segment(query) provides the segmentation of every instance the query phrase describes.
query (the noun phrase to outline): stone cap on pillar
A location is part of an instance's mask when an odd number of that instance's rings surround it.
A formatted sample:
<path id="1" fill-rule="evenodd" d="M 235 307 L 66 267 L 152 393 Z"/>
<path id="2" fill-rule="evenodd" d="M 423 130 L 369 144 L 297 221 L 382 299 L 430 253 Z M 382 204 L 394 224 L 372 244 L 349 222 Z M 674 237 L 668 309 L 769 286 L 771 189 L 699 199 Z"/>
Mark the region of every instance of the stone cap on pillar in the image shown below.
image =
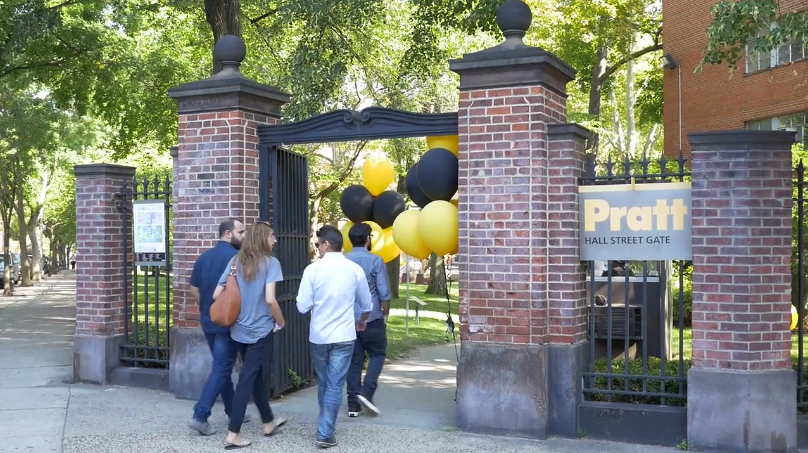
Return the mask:
<path id="1" fill-rule="evenodd" d="M 202 113 L 229 110 L 245 110 L 280 119 L 280 107 L 290 100 L 290 95 L 271 85 L 263 84 L 248 78 L 240 73 L 239 67 L 246 55 L 246 46 L 240 36 L 226 35 L 219 39 L 214 48 L 214 59 L 222 63 L 222 70 L 209 78 L 184 84 L 168 90 L 169 96 L 178 101 L 178 113 L 183 114 Z"/>
<path id="2" fill-rule="evenodd" d="M 101 163 L 74 165 L 74 175 L 79 179 L 130 179 L 135 176 L 136 168 L 131 166 Z"/>
<path id="3" fill-rule="evenodd" d="M 566 85 L 575 78 L 576 71 L 555 55 L 539 47 L 529 46 L 522 41 L 532 22 L 532 13 L 529 6 L 521 0 L 507 0 L 500 7 L 497 13 L 497 23 L 505 37 L 505 41 L 496 46 L 475 53 L 467 54 L 462 58 L 450 60 L 450 69 L 460 75 L 460 89 L 465 90 L 534 85 L 542 85 L 566 96 Z"/>
<path id="4" fill-rule="evenodd" d="M 687 137 L 691 147 L 699 149 L 723 149 L 730 150 L 753 149 L 781 149 L 785 147 L 791 147 L 796 141 L 796 131 L 771 131 L 759 130 L 740 129 L 736 130 L 730 130 L 690 133 Z"/>

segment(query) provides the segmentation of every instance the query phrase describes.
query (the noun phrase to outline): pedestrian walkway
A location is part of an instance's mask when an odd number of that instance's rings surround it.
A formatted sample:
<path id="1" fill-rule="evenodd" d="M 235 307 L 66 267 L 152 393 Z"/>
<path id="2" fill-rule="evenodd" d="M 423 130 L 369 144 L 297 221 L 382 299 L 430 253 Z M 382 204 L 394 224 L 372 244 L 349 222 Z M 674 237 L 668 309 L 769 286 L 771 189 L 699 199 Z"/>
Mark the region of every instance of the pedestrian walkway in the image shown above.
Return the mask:
<path id="1" fill-rule="evenodd" d="M 223 451 L 226 420 L 220 404 L 215 407 L 211 423 L 221 434 L 203 438 L 187 429 L 194 402 L 176 399 L 170 394 L 150 390 L 83 384 L 70 384 L 75 308 L 75 286 L 73 275 L 63 275 L 21 290 L 15 298 L 3 298 L 0 310 L 0 452 L 68 453 L 171 452 L 190 453 Z M 540 441 L 474 435 L 457 431 L 454 426 L 455 370 L 456 358 L 453 344 L 424 349 L 409 358 L 386 365 L 375 400 L 383 411 L 382 416 L 347 419 L 344 408 L 338 423 L 337 435 L 340 445 L 332 451 L 393 452 L 524 452 L 531 453 L 614 452 L 672 452 L 676 450 L 589 440 L 559 439 Z M 287 396 L 272 404 L 276 413 L 291 418 L 280 434 L 270 439 L 260 436 L 260 423 L 252 422 L 244 427 L 244 435 L 255 443 L 248 451 L 316 451 L 313 442 L 317 412 L 316 389 L 310 388 Z"/>
<path id="2" fill-rule="evenodd" d="M 17 287 L 13 297 L 0 297 L 0 451 L 7 452 L 23 451 L 41 453 L 60 452 L 70 392 L 69 381 L 72 375 L 72 339 L 75 328 L 75 281 L 72 276 L 54 276 L 31 287 Z"/>

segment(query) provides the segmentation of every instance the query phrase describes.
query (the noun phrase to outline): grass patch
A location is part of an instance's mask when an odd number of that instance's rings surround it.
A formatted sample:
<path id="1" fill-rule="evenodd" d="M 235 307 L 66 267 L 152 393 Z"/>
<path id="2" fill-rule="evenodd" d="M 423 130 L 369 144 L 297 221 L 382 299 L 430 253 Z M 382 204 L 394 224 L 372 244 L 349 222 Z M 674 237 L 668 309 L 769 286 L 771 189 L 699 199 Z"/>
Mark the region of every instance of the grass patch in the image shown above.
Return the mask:
<path id="1" fill-rule="evenodd" d="M 428 305 L 421 307 L 421 311 L 429 311 L 443 313 L 447 312 L 447 303 L 445 295 L 425 294 L 427 285 L 411 283 L 409 293 L 411 297 L 417 297 Z M 451 313 L 454 315 L 458 314 L 459 303 L 458 282 L 449 282 L 449 305 Z M 391 309 L 406 309 L 406 283 L 401 283 L 399 287 L 399 297 L 391 299 Z M 416 303 L 410 301 L 410 310 L 414 311 Z"/>
<path id="2" fill-rule="evenodd" d="M 411 318 L 409 328 L 409 335 L 405 335 L 405 318 L 397 316 L 390 316 L 387 329 L 388 340 L 387 353 L 387 358 L 391 360 L 402 358 L 418 348 L 453 342 L 451 334 L 446 334 L 446 324 L 438 320 L 427 318 L 421 318 L 420 325 L 416 325 Z"/>

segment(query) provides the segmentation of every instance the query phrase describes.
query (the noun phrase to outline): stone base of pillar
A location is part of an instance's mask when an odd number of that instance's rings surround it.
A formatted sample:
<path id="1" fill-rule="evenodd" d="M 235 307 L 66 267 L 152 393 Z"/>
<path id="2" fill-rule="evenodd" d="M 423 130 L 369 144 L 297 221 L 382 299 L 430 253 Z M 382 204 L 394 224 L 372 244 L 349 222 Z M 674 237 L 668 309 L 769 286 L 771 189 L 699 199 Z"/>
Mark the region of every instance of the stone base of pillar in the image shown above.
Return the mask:
<path id="1" fill-rule="evenodd" d="M 461 356 L 457 371 L 457 424 L 459 429 L 479 433 L 525 437 L 545 439 L 548 420 L 548 391 L 546 378 L 548 351 L 544 345 L 519 345 L 500 343 L 483 343 L 464 341 L 461 345 Z"/>
<path id="2" fill-rule="evenodd" d="M 73 341 L 73 382 L 89 382 L 103 384 L 109 384 L 112 370 L 122 365 L 120 361 L 120 346 L 124 340 L 124 335 L 108 336 L 95 336 L 75 335 Z"/>
<path id="3" fill-rule="evenodd" d="M 576 344 L 551 344 L 547 346 L 548 358 L 547 391 L 548 407 L 547 434 L 553 436 L 576 438 L 578 434 L 578 406 L 583 400 L 583 383 L 582 374 L 588 365 L 589 351 L 589 344 L 587 340 Z"/>
<path id="4" fill-rule="evenodd" d="M 797 452 L 796 405 L 796 377 L 793 370 L 777 370 L 753 372 L 692 368 L 688 371 L 688 443 L 691 449 L 703 451 L 742 452 Z"/>
<path id="5" fill-rule="evenodd" d="M 201 328 L 187 328 L 171 327 L 170 348 L 169 388 L 177 398 L 194 400 L 198 400 L 210 372 L 212 363 L 212 356 L 203 332 Z"/>

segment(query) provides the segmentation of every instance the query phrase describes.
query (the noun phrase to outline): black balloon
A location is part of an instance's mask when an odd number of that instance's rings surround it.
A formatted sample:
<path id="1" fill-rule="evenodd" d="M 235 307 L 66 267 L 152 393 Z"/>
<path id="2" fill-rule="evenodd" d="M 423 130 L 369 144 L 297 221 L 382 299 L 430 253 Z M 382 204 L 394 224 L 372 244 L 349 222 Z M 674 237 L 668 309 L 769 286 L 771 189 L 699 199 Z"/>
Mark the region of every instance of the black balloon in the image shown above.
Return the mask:
<path id="1" fill-rule="evenodd" d="M 421 189 L 418 180 L 418 164 L 414 164 L 408 171 L 405 181 L 406 190 L 411 200 L 418 206 L 423 209 L 428 204 L 432 201 Z"/>
<path id="2" fill-rule="evenodd" d="M 449 202 L 458 189 L 458 180 L 459 164 L 458 159 L 451 151 L 441 148 L 433 148 L 423 155 L 418 163 L 417 181 L 423 193 L 433 201 L 441 200 Z"/>
<path id="3" fill-rule="evenodd" d="M 406 210 L 406 201 L 402 195 L 395 191 L 385 191 L 378 195 L 373 202 L 373 220 L 383 229 L 391 227 L 397 216 L 401 213 Z"/>
<path id="4" fill-rule="evenodd" d="M 351 185 L 344 190 L 340 199 L 340 204 L 343 214 L 354 224 L 371 220 L 373 207 L 373 197 L 366 187 L 359 185 Z"/>

